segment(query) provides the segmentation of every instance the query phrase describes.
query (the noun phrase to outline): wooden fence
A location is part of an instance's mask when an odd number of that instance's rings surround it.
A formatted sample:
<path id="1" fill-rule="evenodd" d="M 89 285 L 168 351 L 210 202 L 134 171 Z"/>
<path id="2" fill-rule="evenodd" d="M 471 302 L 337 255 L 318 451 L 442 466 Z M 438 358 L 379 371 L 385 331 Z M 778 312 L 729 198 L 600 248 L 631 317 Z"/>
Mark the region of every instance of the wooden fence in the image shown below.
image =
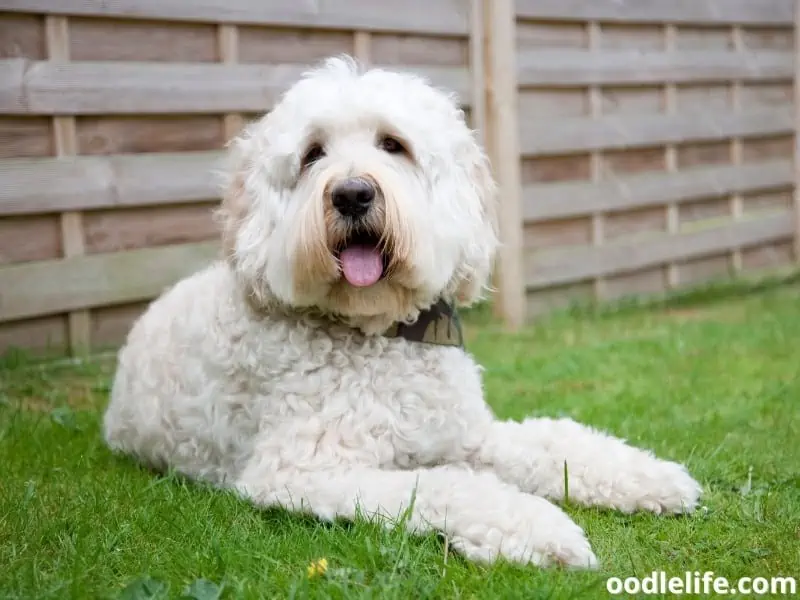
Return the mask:
<path id="1" fill-rule="evenodd" d="M 307 3 L 292 0 L 58 0 L 0 0 L 0 355 L 8 346 L 77 351 L 120 343 L 134 317 L 163 288 L 217 256 L 216 232 L 209 214 L 218 193 L 211 175 L 224 143 L 248 120 L 264 112 L 309 63 L 345 51 L 368 63 L 412 69 L 459 93 L 490 151 L 502 189 L 501 223 L 504 246 L 498 270 L 498 307 L 511 324 L 570 300 L 656 293 L 720 276 L 788 265 L 797 260 L 797 211 L 794 205 L 795 60 L 792 0 L 437 0 L 406 0 L 402 10 L 371 0 Z"/>

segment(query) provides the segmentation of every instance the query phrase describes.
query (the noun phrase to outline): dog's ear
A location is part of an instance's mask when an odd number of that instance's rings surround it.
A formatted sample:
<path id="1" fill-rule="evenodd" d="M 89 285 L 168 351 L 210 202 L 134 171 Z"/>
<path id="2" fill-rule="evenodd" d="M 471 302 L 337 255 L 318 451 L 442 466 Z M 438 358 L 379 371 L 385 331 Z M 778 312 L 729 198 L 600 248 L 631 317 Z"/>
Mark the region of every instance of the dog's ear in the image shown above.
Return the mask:
<path id="1" fill-rule="evenodd" d="M 471 241 L 466 250 L 462 266 L 458 273 L 454 294 L 457 305 L 468 306 L 483 298 L 484 292 L 490 289 L 490 281 L 498 243 L 497 186 L 492 173 L 489 159 L 476 142 L 471 140 L 462 154 L 462 166 L 466 171 L 465 175 L 470 183 L 476 204 L 473 208 L 476 212 L 477 217 Z"/>
<path id="2" fill-rule="evenodd" d="M 221 202 L 215 213 L 215 219 L 220 230 L 222 255 L 246 290 L 249 298 L 254 300 L 263 308 L 275 299 L 266 277 L 270 246 L 267 242 L 274 229 L 274 223 L 263 212 L 265 198 L 270 197 L 270 192 L 259 189 L 252 181 L 258 181 L 254 156 L 263 156 L 263 136 L 258 137 L 260 124 L 256 122 L 245 128 L 241 134 L 229 143 L 222 178 Z M 261 210 L 259 218 L 253 218 Z"/>
<path id="3" fill-rule="evenodd" d="M 244 176 L 242 172 L 237 172 L 232 176 L 223 193 L 221 203 L 216 213 L 221 231 L 221 245 L 224 258 L 230 262 L 234 262 L 235 258 L 236 236 L 238 229 L 248 210 L 248 202 L 244 185 Z"/>
<path id="4" fill-rule="evenodd" d="M 222 174 L 222 186 L 221 203 L 215 211 L 214 216 L 221 233 L 221 247 L 223 258 L 233 265 L 236 258 L 236 244 L 237 234 L 250 208 L 250 200 L 247 194 L 245 183 L 246 174 L 245 167 L 245 160 L 242 146 L 247 142 L 243 137 L 237 137 L 229 142 L 224 170 Z"/>

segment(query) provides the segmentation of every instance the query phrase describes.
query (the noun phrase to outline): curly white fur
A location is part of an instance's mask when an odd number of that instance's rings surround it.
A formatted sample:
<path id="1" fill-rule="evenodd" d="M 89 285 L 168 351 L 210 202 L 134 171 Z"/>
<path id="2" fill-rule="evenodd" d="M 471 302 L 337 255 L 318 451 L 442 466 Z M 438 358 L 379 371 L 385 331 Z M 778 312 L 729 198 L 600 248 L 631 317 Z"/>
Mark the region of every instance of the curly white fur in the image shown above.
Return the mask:
<path id="1" fill-rule="evenodd" d="M 586 505 L 676 513 L 694 509 L 701 489 L 684 468 L 570 420 L 530 419 L 521 423 L 497 420 L 483 399 L 480 368 L 464 350 L 380 336 L 381 331 L 397 320 L 410 321 L 441 296 L 464 306 L 481 297 L 495 253 L 494 186 L 487 162 L 454 99 L 413 75 L 374 70 L 363 72 L 347 57 L 331 59 L 290 88 L 276 108 L 232 143 L 229 179 L 220 212 L 225 259 L 182 281 L 156 300 L 135 324 L 122 351 L 103 430 L 110 446 L 157 468 L 172 468 L 190 477 L 235 489 L 255 503 L 309 511 L 323 519 L 352 518 L 359 512 L 384 517 L 387 525 L 413 502 L 409 524 L 415 531 L 441 530 L 468 558 L 489 561 L 502 557 L 524 563 L 595 567 L 598 562 L 583 532 L 552 500 L 563 499 L 565 460 L 568 466 L 570 500 Z M 367 177 L 379 192 L 369 226 L 380 229 L 393 266 L 384 279 L 370 287 L 356 288 L 344 281 L 334 248 L 348 236 L 348 227 L 330 206 L 331 185 L 353 175 Z M 386 153 L 378 141 L 390 134 L 403 143 L 404 153 Z M 302 164 L 310 144 L 323 146 L 325 155 L 312 164 Z"/>

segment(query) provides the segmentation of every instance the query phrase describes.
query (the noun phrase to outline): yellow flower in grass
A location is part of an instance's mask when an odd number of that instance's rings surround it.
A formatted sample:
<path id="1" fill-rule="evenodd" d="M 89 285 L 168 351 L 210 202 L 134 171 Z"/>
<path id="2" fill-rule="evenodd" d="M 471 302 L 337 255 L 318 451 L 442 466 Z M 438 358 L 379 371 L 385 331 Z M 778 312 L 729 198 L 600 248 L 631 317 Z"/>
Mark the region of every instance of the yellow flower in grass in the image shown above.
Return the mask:
<path id="1" fill-rule="evenodd" d="M 326 558 L 322 558 L 317 560 L 310 563 L 307 568 L 308 577 L 309 579 L 320 576 L 324 575 L 327 571 L 328 563 Z"/>

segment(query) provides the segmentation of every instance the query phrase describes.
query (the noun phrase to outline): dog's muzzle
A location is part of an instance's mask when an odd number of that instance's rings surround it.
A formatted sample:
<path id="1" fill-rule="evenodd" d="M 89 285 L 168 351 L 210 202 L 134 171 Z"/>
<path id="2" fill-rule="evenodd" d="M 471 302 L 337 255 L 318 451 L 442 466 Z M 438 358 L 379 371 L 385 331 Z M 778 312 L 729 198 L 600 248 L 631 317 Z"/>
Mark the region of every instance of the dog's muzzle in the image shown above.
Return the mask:
<path id="1" fill-rule="evenodd" d="M 338 257 L 344 279 L 355 287 L 367 287 L 375 284 L 384 277 L 388 261 L 385 255 L 380 233 L 375 231 L 374 224 L 370 224 L 370 212 L 373 208 L 378 192 L 373 182 L 364 177 L 351 177 L 336 183 L 331 192 L 331 203 L 342 219 L 348 223 L 350 232 L 338 249 Z"/>

